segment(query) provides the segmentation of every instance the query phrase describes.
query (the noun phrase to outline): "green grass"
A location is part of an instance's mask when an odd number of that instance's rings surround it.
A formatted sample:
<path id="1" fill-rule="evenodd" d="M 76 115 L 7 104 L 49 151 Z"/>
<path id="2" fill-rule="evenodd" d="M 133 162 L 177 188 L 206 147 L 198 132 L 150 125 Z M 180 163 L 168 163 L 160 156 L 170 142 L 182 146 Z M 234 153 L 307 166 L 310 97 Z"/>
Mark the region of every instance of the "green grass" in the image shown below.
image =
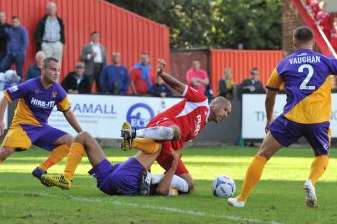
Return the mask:
<path id="1" fill-rule="evenodd" d="M 308 174 L 312 158 L 312 152 L 308 149 L 284 149 L 268 163 L 261 181 L 244 209 L 236 209 L 227 206 L 225 199 L 214 198 L 210 191 L 212 179 L 221 175 L 229 175 L 235 180 L 239 190 L 247 166 L 257 149 L 247 148 L 228 147 L 227 149 L 216 148 L 202 149 L 185 149 L 183 157 L 185 162 L 196 181 L 196 189 L 192 194 L 178 197 L 132 197 L 118 196 L 110 197 L 105 195 L 95 188 L 95 180 L 86 174 L 90 167 L 89 162 L 85 159 L 78 170 L 73 189 L 65 192 L 55 188 L 44 188 L 37 180 L 33 179 L 30 173 L 32 169 L 44 159 L 47 154 L 41 150 L 33 150 L 16 154 L 0 166 L 0 223 L 68 224 L 73 223 L 105 224 L 112 223 L 135 224 L 142 223 L 146 224 L 151 223 L 251 223 L 325 223 L 337 223 L 337 193 L 336 175 L 337 167 L 336 152 L 332 150 L 329 168 L 317 186 L 317 191 L 319 199 L 319 209 L 307 209 L 304 204 L 303 184 Z M 111 161 L 119 162 L 124 160 L 133 153 L 131 152 L 126 153 L 111 149 L 106 151 Z M 50 172 L 62 172 L 64 162 L 50 169 Z M 153 169 L 153 173 L 158 173 L 162 170 L 157 166 Z"/>

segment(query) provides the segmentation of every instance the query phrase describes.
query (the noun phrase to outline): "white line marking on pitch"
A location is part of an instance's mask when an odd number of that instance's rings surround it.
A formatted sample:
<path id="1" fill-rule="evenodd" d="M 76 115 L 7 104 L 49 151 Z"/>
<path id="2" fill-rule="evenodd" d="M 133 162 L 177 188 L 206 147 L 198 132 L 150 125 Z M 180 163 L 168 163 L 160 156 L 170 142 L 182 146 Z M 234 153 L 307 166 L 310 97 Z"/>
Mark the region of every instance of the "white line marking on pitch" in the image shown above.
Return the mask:
<path id="1" fill-rule="evenodd" d="M 186 215 L 215 218 L 220 218 L 233 221 L 243 221 L 251 223 L 260 224 L 283 224 L 278 222 L 274 221 L 269 222 L 256 219 L 245 218 L 237 216 L 223 215 L 215 215 L 204 212 L 202 212 L 191 210 L 183 210 L 175 208 L 169 207 L 148 205 L 133 203 L 124 202 L 120 201 L 96 198 L 96 199 L 62 194 L 63 196 L 72 200 L 84 202 L 92 202 L 107 203 L 120 206 L 124 206 L 142 208 L 146 209 L 159 210 Z M 0 193 L 19 194 L 25 196 L 25 195 L 29 196 L 30 195 L 35 196 L 33 195 L 55 198 L 60 198 L 59 195 L 55 195 L 47 193 L 36 192 L 4 190 L 0 190 Z"/>

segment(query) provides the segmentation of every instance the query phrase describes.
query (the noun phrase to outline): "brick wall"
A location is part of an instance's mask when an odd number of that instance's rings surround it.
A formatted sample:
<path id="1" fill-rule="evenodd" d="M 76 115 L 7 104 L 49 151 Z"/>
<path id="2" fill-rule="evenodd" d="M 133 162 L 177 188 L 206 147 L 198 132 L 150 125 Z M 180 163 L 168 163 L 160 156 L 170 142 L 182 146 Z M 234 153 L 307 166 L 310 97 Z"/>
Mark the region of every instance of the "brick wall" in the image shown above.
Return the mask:
<path id="1" fill-rule="evenodd" d="M 284 0 L 283 3 L 282 24 L 282 44 L 283 48 L 282 48 L 286 53 L 287 54 L 291 52 L 293 48 L 292 43 L 292 33 L 294 29 L 298 26 L 302 25 L 302 22 L 291 2 L 293 2 L 290 0 Z"/>
<path id="2" fill-rule="evenodd" d="M 205 49 L 206 50 L 199 49 L 201 50 L 172 50 L 171 53 L 171 72 L 179 79 L 184 82 L 186 81 L 186 72 L 191 68 L 193 60 L 199 60 L 201 65 L 201 68 L 205 70 L 209 73 L 210 69 L 209 66 L 209 50 Z"/>

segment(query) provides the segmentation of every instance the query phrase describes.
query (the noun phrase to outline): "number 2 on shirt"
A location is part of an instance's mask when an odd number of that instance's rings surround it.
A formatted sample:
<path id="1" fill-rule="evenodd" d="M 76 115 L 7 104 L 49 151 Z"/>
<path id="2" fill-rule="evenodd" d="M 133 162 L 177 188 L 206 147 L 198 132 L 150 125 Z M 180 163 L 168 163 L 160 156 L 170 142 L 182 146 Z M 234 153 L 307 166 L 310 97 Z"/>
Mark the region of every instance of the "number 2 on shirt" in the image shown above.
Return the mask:
<path id="1" fill-rule="evenodd" d="M 305 68 L 307 72 L 307 74 L 305 78 L 301 84 L 300 87 L 301 90 L 314 90 L 317 88 L 314 86 L 308 85 L 308 84 L 314 73 L 314 69 L 313 69 L 312 65 L 308 64 L 303 64 L 298 68 L 298 72 L 300 73 L 304 73 Z"/>

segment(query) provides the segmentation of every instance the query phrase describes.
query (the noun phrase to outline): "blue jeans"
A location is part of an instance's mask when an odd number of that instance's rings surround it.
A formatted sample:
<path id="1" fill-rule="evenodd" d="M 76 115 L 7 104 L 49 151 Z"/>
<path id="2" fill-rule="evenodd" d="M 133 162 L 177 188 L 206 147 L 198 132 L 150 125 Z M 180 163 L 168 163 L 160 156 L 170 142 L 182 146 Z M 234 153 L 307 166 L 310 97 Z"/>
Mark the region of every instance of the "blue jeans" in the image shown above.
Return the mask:
<path id="1" fill-rule="evenodd" d="M 23 67 L 25 60 L 25 53 L 23 52 L 8 52 L 6 56 L 2 59 L 0 66 L 0 72 L 4 72 L 8 70 L 11 66 L 13 64 L 15 64 L 16 70 L 18 75 L 22 80 L 23 72 Z"/>

